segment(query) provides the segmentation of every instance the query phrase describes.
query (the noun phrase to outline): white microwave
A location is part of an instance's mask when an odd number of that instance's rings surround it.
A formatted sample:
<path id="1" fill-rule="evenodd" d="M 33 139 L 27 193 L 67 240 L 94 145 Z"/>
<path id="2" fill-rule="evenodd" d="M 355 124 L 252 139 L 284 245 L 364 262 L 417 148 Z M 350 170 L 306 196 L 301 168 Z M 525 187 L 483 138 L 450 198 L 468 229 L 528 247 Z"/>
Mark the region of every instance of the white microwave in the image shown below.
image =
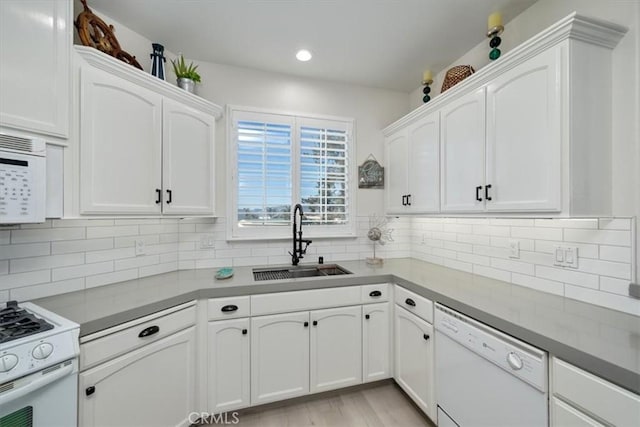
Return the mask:
<path id="1" fill-rule="evenodd" d="M 46 205 L 46 144 L 44 140 L 35 138 L 26 138 L 4 134 L 0 134 L 0 224 L 31 223 L 44 222 Z"/>

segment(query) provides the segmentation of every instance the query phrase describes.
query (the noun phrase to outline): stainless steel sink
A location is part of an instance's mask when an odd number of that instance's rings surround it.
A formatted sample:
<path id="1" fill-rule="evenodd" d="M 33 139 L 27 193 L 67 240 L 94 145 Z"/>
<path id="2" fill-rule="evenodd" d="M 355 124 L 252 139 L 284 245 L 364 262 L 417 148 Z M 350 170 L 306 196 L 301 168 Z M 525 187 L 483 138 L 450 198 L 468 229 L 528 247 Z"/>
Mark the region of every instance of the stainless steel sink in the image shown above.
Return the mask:
<path id="1" fill-rule="evenodd" d="M 307 265 L 276 268 L 259 268 L 253 269 L 254 280 L 258 281 L 267 280 L 278 280 L 309 277 L 320 277 L 351 274 L 351 272 L 336 264 L 318 264 L 314 265 Z"/>

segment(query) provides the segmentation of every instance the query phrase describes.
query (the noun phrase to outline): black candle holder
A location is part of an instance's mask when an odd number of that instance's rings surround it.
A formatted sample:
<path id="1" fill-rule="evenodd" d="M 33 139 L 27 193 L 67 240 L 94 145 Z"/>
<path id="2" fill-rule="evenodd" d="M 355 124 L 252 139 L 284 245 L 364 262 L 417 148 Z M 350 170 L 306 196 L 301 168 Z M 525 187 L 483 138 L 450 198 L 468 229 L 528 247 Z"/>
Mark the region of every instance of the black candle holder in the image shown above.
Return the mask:
<path id="1" fill-rule="evenodd" d="M 487 33 L 487 37 L 490 38 L 489 46 L 492 48 L 489 54 L 489 58 L 493 61 L 499 58 L 501 54 L 501 50 L 497 47 L 499 47 L 501 43 L 500 33 L 501 35 L 504 30 L 504 25 L 499 25 L 490 29 Z"/>
<path id="2" fill-rule="evenodd" d="M 430 95 L 431 90 L 430 86 L 433 82 L 433 80 L 431 79 L 427 81 L 423 80 L 422 84 L 424 85 L 423 92 L 424 96 L 423 97 L 423 103 L 425 103 L 429 102 L 431 98 Z"/>
<path id="3" fill-rule="evenodd" d="M 152 70 L 151 74 L 159 79 L 164 80 L 165 78 L 165 69 L 164 65 L 166 61 L 166 59 L 163 54 L 164 54 L 164 46 L 158 43 L 152 43 L 153 52 L 150 56 L 152 60 Z"/>

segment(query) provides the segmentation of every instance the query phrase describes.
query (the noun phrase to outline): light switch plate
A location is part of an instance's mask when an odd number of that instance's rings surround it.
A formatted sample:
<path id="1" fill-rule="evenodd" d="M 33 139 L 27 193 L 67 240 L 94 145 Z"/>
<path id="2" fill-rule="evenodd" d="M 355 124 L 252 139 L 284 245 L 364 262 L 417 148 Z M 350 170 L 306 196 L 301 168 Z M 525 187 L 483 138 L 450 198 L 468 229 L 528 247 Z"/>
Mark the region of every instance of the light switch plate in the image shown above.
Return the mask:
<path id="1" fill-rule="evenodd" d="M 146 254 L 146 252 L 145 241 L 141 239 L 136 239 L 134 242 L 135 252 L 135 256 L 141 256 Z"/>
<path id="2" fill-rule="evenodd" d="M 573 268 L 578 269 L 578 260 L 579 256 L 577 247 L 556 246 L 554 249 L 554 265 L 559 266 Z"/>
<path id="3" fill-rule="evenodd" d="M 510 240 L 509 243 L 509 256 L 510 258 L 519 259 L 520 257 L 520 252 L 519 241 L 517 240 Z"/>
<path id="4" fill-rule="evenodd" d="M 215 240 L 213 235 L 202 235 L 200 241 L 200 248 L 203 249 L 211 249 L 215 248 Z"/>

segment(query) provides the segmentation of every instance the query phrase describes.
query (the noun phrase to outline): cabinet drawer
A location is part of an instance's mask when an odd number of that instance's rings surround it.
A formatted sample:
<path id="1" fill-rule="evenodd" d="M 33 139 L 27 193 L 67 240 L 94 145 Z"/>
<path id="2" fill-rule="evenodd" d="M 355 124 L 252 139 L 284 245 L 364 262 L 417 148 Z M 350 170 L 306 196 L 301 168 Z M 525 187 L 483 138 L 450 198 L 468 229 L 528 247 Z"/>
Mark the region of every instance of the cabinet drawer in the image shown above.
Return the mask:
<path id="1" fill-rule="evenodd" d="M 208 320 L 214 320 L 227 319 L 243 317 L 248 317 L 250 314 L 250 296 L 244 296 L 242 297 L 234 297 L 210 299 L 208 301 Z"/>
<path id="2" fill-rule="evenodd" d="M 612 424 L 621 426 L 630 425 L 637 425 L 640 414 L 640 396 L 630 392 L 554 357 L 553 361 L 552 382 L 554 394 L 573 404 L 580 409 L 590 413 Z"/>
<path id="3" fill-rule="evenodd" d="M 433 323 L 433 302 L 415 293 L 405 289 L 403 287 L 396 285 L 395 288 L 395 303 L 422 318 L 430 323 Z"/>
<path id="4" fill-rule="evenodd" d="M 80 349 L 80 367 L 81 371 L 162 338 L 196 323 L 196 307 L 190 302 L 191 306 L 175 311 L 175 308 L 149 316 L 94 334 L 95 340 L 91 336 L 83 337 Z"/>
<path id="5" fill-rule="evenodd" d="M 389 301 L 390 288 L 389 284 L 379 284 L 365 285 L 361 286 L 361 295 L 362 303 L 365 304 L 381 302 Z"/>
<path id="6" fill-rule="evenodd" d="M 334 288 L 299 291 L 285 292 L 251 296 L 251 312 L 252 316 L 277 313 L 301 311 L 325 308 L 360 304 L 360 286 L 349 286 L 351 287 Z"/>
<path id="7" fill-rule="evenodd" d="M 602 427 L 604 426 L 583 413 L 567 404 L 555 397 L 552 397 L 551 402 L 551 414 L 552 418 L 551 425 L 553 427 Z"/>

